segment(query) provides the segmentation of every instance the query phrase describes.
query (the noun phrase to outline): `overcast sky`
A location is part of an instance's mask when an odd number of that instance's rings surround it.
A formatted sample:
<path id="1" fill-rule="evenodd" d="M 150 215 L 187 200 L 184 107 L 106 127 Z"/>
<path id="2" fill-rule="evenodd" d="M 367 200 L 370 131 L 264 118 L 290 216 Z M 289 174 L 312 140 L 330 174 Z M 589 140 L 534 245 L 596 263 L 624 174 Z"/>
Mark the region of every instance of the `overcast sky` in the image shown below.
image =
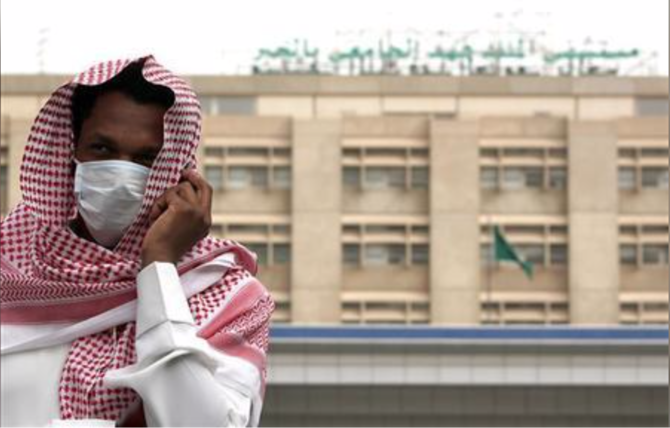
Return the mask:
<path id="1" fill-rule="evenodd" d="M 101 60 L 154 53 L 162 63 L 179 73 L 233 73 L 245 70 L 259 47 L 275 47 L 297 37 L 304 37 L 327 49 L 361 37 L 371 39 L 390 30 L 399 39 L 418 34 L 430 42 L 441 31 L 456 33 L 476 31 L 481 33 L 510 25 L 535 33 L 545 31 L 546 39 L 557 46 L 578 45 L 590 37 L 594 46 L 621 49 L 640 48 L 647 55 L 657 53 L 657 73 L 668 75 L 668 0 L 384 0 L 228 0 L 224 1 L 204 0 L 114 0 L 2 0 L 0 8 L 1 73 L 34 73 L 42 69 L 47 72 L 73 73 Z"/>

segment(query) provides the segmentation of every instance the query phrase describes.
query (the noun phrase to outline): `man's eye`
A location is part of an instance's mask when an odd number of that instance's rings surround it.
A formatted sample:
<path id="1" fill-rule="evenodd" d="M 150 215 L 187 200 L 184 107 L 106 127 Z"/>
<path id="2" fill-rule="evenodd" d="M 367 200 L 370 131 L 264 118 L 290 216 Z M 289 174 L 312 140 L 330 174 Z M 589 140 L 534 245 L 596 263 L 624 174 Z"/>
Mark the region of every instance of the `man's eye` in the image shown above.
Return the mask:
<path id="1" fill-rule="evenodd" d="M 98 153 L 109 153 L 110 151 L 109 147 L 103 144 L 94 144 L 90 146 L 92 150 Z"/>

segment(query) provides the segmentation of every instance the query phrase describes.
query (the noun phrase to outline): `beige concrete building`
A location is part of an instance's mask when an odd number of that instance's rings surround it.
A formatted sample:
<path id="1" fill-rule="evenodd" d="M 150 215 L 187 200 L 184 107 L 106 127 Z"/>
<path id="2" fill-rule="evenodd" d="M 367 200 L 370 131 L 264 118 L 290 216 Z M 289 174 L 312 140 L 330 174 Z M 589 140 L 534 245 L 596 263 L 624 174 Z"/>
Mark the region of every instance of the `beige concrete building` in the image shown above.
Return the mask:
<path id="1" fill-rule="evenodd" d="M 505 324 L 563 324 L 586 325 L 648 324 L 668 323 L 668 79 L 613 77 L 558 78 L 528 77 L 406 77 L 252 76 L 242 77 L 196 76 L 190 79 L 200 96 L 205 116 L 201 166 L 216 191 L 213 233 L 242 241 L 258 253 L 262 264 L 260 276 L 277 298 L 276 323 L 311 324 L 373 324 L 384 323 L 450 325 Z M 3 213 L 19 201 L 18 168 L 30 123 L 48 95 L 66 76 L 1 76 L 1 208 Z M 500 225 L 511 243 L 536 267 L 531 281 L 516 266 L 494 265 L 490 256 L 492 225 Z"/>

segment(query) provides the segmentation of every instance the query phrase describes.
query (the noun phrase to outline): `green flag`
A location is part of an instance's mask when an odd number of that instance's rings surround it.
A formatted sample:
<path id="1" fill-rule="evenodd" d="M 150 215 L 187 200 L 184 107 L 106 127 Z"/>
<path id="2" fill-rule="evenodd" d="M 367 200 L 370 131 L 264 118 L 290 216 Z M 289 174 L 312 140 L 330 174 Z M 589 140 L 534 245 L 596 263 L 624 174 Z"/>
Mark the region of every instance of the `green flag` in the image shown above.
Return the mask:
<path id="1" fill-rule="evenodd" d="M 532 280 L 533 272 L 533 267 L 532 263 L 524 260 L 518 255 L 516 251 L 506 240 L 498 226 L 494 226 L 494 259 L 497 261 L 513 261 L 521 267 L 528 278 Z"/>

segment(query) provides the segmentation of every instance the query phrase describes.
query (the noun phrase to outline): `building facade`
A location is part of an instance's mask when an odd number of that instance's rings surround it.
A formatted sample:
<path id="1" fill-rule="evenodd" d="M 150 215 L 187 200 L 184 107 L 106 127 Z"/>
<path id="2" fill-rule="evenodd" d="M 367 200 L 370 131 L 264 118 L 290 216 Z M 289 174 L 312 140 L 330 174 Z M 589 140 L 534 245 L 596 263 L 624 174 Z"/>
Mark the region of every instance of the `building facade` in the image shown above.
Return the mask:
<path id="1" fill-rule="evenodd" d="M 275 323 L 316 324 L 430 324 L 434 325 L 541 324 L 602 325 L 668 323 L 668 79 L 660 78 L 596 77 L 572 78 L 514 77 L 402 77 L 254 76 L 238 77 L 194 76 L 189 78 L 200 96 L 205 116 L 200 166 L 215 190 L 213 234 L 241 241 L 259 254 L 261 276 L 278 301 Z M 2 76 L 1 169 L 2 213 L 19 201 L 18 174 L 23 145 L 34 116 L 51 91 L 67 78 L 63 76 Z M 491 230 L 499 225 L 509 240 L 536 268 L 530 280 L 516 266 L 498 265 L 491 258 Z"/>

